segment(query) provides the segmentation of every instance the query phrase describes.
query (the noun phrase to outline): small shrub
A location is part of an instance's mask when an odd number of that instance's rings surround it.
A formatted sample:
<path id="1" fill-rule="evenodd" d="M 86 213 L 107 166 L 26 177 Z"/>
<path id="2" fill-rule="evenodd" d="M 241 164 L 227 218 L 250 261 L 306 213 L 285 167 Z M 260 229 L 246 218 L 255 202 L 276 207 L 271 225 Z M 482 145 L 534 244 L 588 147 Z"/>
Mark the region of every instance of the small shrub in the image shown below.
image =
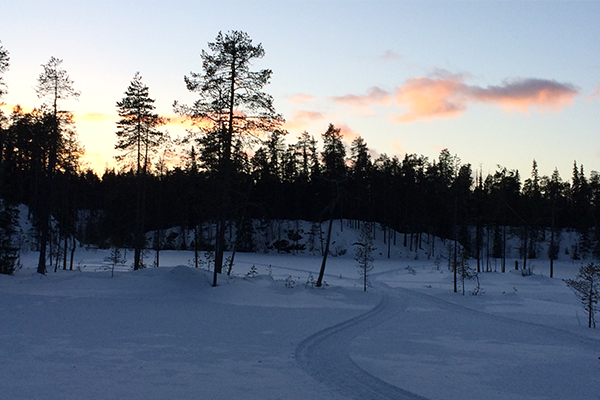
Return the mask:
<path id="1" fill-rule="evenodd" d="M 531 276 L 533 273 L 534 267 L 530 266 L 531 267 L 523 268 L 521 271 L 522 276 Z"/>
<path id="2" fill-rule="evenodd" d="M 311 273 L 310 272 L 307 278 L 306 285 L 308 287 L 313 288 L 315 287 L 317 282 L 314 278 L 313 274 Z"/>
<path id="3" fill-rule="evenodd" d="M 596 265 L 592 262 L 587 265 L 581 267 L 576 280 L 565 280 L 565 282 L 575 293 L 580 300 L 584 308 L 588 313 L 588 328 L 596 328 L 595 315 L 594 315 L 599 309 L 598 302 L 600 298 L 600 266 Z"/>
<path id="4" fill-rule="evenodd" d="M 255 265 L 252 265 L 251 270 L 247 272 L 246 276 L 250 278 L 252 278 L 258 275 L 258 273 L 257 269 Z"/>
<path id="5" fill-rule="evenodd" d="M 287 276 L 285 280 L 285 287 L 290 289 L 294 287 L 296 285 L 296 281 L 295 280 L 292 276 Z"/>

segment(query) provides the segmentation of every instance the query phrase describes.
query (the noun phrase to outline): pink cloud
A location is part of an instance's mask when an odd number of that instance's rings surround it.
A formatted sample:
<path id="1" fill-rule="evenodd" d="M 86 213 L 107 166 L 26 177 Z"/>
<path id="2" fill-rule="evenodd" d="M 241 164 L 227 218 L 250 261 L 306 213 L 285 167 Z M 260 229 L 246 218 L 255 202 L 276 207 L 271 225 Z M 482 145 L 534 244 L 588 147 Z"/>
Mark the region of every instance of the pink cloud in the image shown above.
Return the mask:
<path id="1" fill-rule="evenodd" d="M 406 113 L 392 116 L 392 120 L 398 123 L 412 122 L 418 120 L 434 118 L 448 118 L 457 116 L 466 111 L 467 96 L 468 91 L 466 86 L 462 81 L 462 76 L 450 76 L 445 78 L 413 78 L 406 81 L 404 86 L 398 88 L 396 95 L 396 103 L 409 109 Z"/>
<path id="2" fill-rule="evenodd" d="M 600 100 L 600 87 L 596 87 L 593 94 L 587 97 L 588 102 L 590 102 Z"/>
<path id="3" fill-rule="evenodd" d="M 305 104 L 315 99 L 315 96 L 307 94 L 293 94 L 295 95 L 290 95 L 289 98 L 290 102 L 294 104 Z"/>
<path id="4" fill-rule="evenodd" d="M 516 110 L 522 112 L 528 112 L 533 106 L 541 111 L 557 111 L 573 103 L 573 98 L 579 95 L 578 90 L 571 84 L 535 78 L 508 80 L 497 86 L 480 87 L 468 85 L 464 82 L 466 75 L 454 75 L 443 73 L 433 77 L 421 77 L 407 80 L 404 85 L 398 88 L 396 94 L 396 103 L 408 109 L 404 114 L 394 115 L 390 118 L 397 123 L 404 123 L 437 118 L 450 118 L 459 116 L 467 110 L 467 105 L 477 102 L 498 105 L 507 110 Z"/>
<path id="5" fill-rule="evenodd" d="M 351 94 L 340 96 L 336 96 L 331 98 L 334 102 L 351 107 L 355 112 L 366 113 L 370 113 L 372 105 L 377 105 L 387 107 L 392 104 L 392 97 L 390 93 L 378 87 L 372 87 L 367 90 L 367 95 L 357 95 Z"/>
<path id="6" fill-rule="evenodd" d="M 322 120 L 326 117 L 320 112 L 303 110 L 296 110 L 293 114 L 291 119 L 285 121 L 284 126 L 287 129 L 305 129 L 311 122 L 316 121 Z"/>
<path id="7" fill-rule="evenodd" d="M 343 139 L 344 140 L 349 143 L 350 143 L 356 138 L 361 135 L 351 129 L 348 125 L 344 124 L 336 124 L 335 127 L 339 129 Z"/>
<path id="8" fill-rule="evenodd" d="M 578 95 L 578 91 L 572 84 L 560 83 L 554 80 L 548 80 L 531 78 L 529 79 L 519 79 L 506 81 L 500 86 L 489 86 L 486 88 L 470 87 L 470 96 L 474 100 L 486 103 L 496 103 L 504 108 L 508 110 L 517 110 L 523 112 L 527 112 L 530 108 L 535 106 L 542 110 L 549 110 L 554 111 L 559 110 L 572 103 L 574 97 Z"/>

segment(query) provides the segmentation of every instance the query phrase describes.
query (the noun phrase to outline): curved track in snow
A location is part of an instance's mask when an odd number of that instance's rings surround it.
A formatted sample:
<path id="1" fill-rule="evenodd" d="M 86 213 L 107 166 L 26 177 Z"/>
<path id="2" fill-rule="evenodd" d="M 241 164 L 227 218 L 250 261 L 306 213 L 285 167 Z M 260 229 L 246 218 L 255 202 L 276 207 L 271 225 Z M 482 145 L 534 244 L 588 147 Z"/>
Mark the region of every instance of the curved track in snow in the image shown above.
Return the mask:
<path id="1" fill-rule="evenodd" d="M 337 388 L 349 398 L 364 400 L 426 400 L 425 398 L 392 385 L 370 374 L 359 367 L 350 357 L 349 351 L 352 340 L 359 335 L 381 323 L 406 308 L 407 302 L 395 296 L 390 296 L 382 290 L 380 303 L 371 310 L 361 315 L 328 328 L 314 334 L 303 341 L 296 350 L 296 359 L 299 364 L 307 373 L 320 382 Z"/>

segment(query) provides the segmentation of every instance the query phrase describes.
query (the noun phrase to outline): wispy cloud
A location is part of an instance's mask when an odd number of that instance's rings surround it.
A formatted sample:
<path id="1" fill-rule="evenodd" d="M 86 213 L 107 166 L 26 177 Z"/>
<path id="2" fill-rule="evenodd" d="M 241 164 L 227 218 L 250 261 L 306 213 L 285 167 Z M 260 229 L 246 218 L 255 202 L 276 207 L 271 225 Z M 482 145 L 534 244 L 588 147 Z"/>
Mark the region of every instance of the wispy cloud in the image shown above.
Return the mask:
<path id="1" fill-rule="evenodd" d="M 304 110 L 297 110 L 292 113 L 292 118 L 286 120 L 283 126 L 287 129 L 305 129 L 311 122 L 318 121 L 325 119 L 325 116 L 321 112 Z"/>
<path id="2" fill-rule="evenodd" d="M 600 100 L 600 86 L 598 87 L 596 87 L 593 93 L 587 97 L 588 102 L 596 101 Z"/>
<path id="3" fill-rule="evenodd" d="M 340 106 L 347 107 L 355 114 L 374 115 L 376 106 L 388 108 L 390 121 L 399 124 L 443 118 L 453 118 L 462 115 L 474 104 L 484 104 L 499 107 L 505 110 L 526 113 L 533 111 L 542 112 L 556 112 L 572 104 L 575 98 L 581 94 L 573 84 L 549 79 L 531 78 L 516 78 L 503 80 L 500 84 L 484 86 L 467 84 L 473 77 L 465 73 L 456 74 L 443 70 L 435 70 L 431 75 L 408 79 L 393 91 L 388 91 L 377 86 L 370 87 L 364 94 L 351 94 L 329 97 L 328 100 Z M 290 121 L 286 122 L 286 128 L 291 129 L 306 127 L 308 123 L 324 118 L 322 113 L 310 111 L 296 111 Z M 307 94 L 298 94 L 290 97 L 290 101 L 300 104 L 316 100 L 323 100 Z M 594 93 L 587 97 L 587 101 L 600 100 L 600 86 Z"/>
<path id="4" fill-rule="evenodd" d="M 514 110 L 522 112 L 529 112 L 532 107 L 542 111 L 558 111 L 572 103 L 574 98 L 580 94 L 572 84 L 536 78 L 504 80 L 501 85 L 484 87 L 468 85 L 464 82 L 466 75 L 438 74 L 438 76 L 414 78 L 407 80 L 404 85 L 398 88 L 396 94 L 396 103 L 400 106 L 407 108 L 405 113 L 391 116 L 392 120 L 397 123 L 403 123 L 436 118 L 449 118 L 458 116 L 465 112 L 469 104 L 480 103 L 497 105 L 507 110 Z"/>
<path id="5" fill-rule="evenodd" d="M 339 129 L 343 139 L 344 140 L 349 143 L 350 143 L 356 138 L 361 135 L 351 129 L 348 125 L 344 124 L 335 124 L 335 127 Z"/>
<path id="6" fill-rule="evenodd" d="M 305 104 L 315 99 L 315 96 L 307 94 L 292 94 L 294 95 L 289 95 L 288 97 L 291 103 L 296 104 Z"/>
<path id="7" fill-rule="evenodd" d="M 572 103 L 574 97 L 579 94 L 578 90 L 571 84 L 565 83 L 560 83 L 554 80 L 549 80 L 531 78 L 527 79 L 517 79 L 504 81 L 502 85 L 498 86 L 488 86 L 487 88 L 469 87 L 471 98 L 477 101 L 496 103 L 506 109 L 514 109 L 522 112 L 526 112 L 532 107 L 536 107 L 542 110 L 549 110 L 554 111 L 559 110 Z"/>
<path id="8" fill-rule="evenodd" d="M 367 114 L 372 112 L 371 108 L 373 105 L 377 105 L 387 107 L 392 105 L 392 95 L 388 92 L 378 87 L 372 87 L 367 90 L 367 94 L 363 95 L 359 95 L 349 94 L 341 96 L 335 96 L 331 98 L 336 103 L 352 107 L 353 111 Z"/>
<path id="9" fill-rule="evenodd" d="M 381 61 L 387 62 L 400 61 L 402 60 L 402 56 L 398 53 L 392 50 L 386 50 L 383 54 L 378 57 Z"/>
<path id="10" fill-rule="evenodd" d="M 399 140 L 393 140 L 390 144 L 391 147 L 394 152 L 398 154 L 403 154 L 407 153 L 405 150 L 403 145 L 401 141 Z"/>

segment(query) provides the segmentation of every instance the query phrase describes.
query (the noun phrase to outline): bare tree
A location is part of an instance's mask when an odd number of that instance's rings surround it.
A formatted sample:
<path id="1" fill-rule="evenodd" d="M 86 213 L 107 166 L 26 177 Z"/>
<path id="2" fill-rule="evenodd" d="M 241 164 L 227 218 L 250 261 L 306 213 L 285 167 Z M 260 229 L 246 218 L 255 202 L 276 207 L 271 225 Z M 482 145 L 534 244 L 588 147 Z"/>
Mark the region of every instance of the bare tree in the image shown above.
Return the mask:
<path id="1" fill-rule="evenodd" d="M 355 260 L 357 261 L 359 274 L 363 276 L 363 288 L 366 293 L 368 281 L 367 275 L 373 268 L 373 263 L 374 259 L 372 254 L 375 249 L 373 245 L 372 228 L 370 223 L 364 222 L 362 224 L 359 242 L 354 243 L 353 245 L 357 246 L 355 253 Z"/>

